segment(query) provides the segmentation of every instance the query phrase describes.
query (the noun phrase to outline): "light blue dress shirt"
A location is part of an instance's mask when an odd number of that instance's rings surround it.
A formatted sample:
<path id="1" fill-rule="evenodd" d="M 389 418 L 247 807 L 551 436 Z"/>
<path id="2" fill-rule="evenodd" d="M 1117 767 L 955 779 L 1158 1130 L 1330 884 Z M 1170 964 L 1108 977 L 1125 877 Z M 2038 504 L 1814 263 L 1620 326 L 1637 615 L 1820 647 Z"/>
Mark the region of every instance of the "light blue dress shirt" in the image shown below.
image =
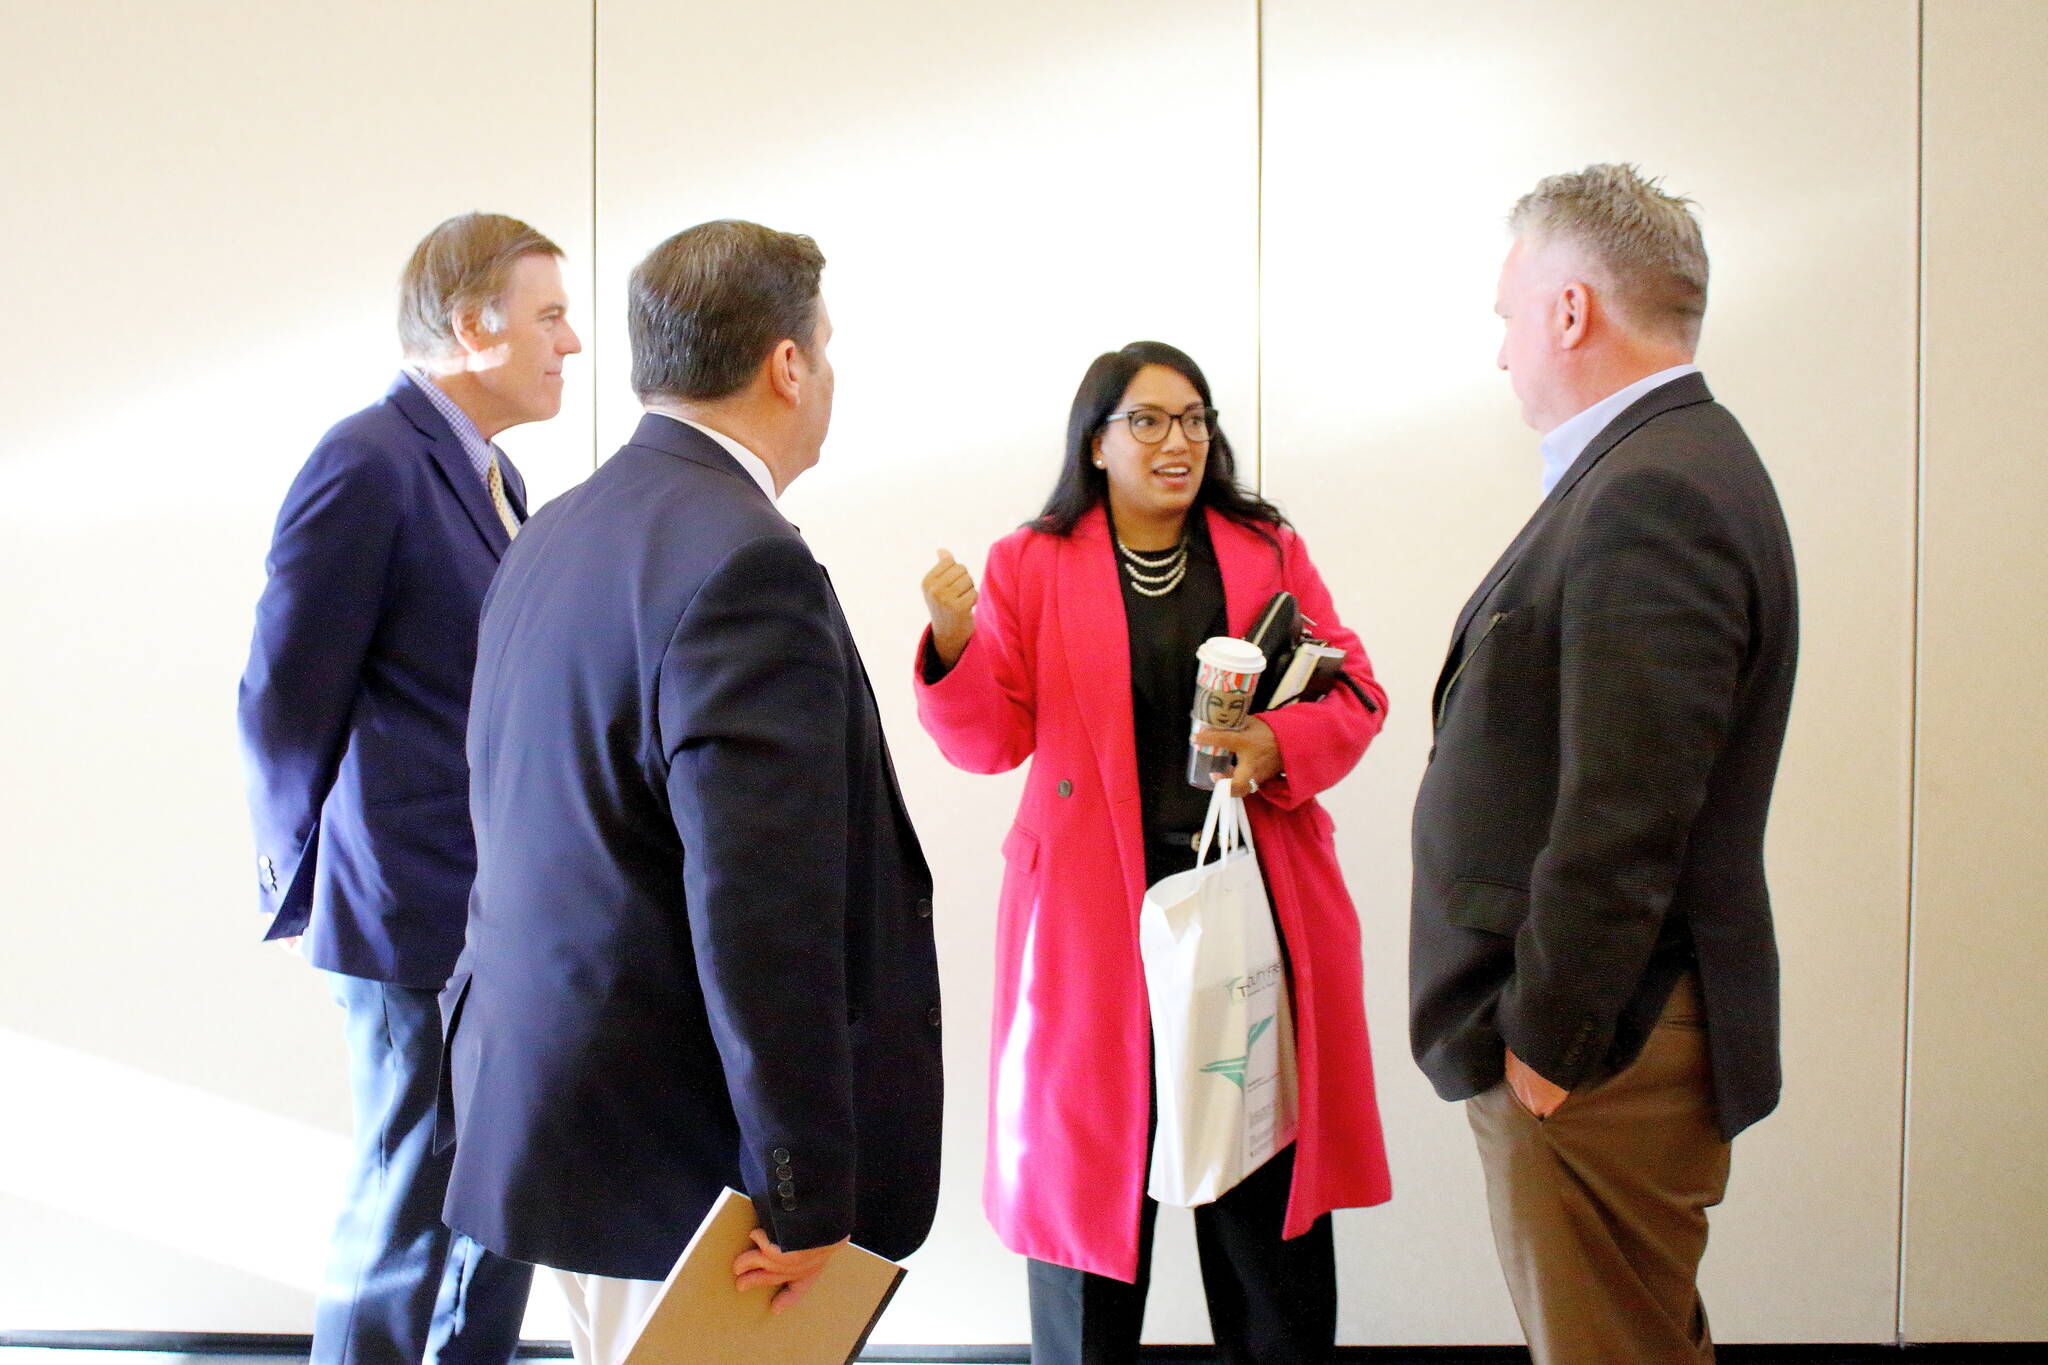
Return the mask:
<path id="1" fill-rule="evenodd" d="M 1542 491 L 1546 497 L 1599 433 L 1634 402 L 1654 390 L 1681 377 L 1699 372 L 1699 366 L 1688 363 L 1668 368 L 1645 377 L 1590 406 L 1556 427 L 1543 438 L 1541 448 L 1543 462 Z"/>

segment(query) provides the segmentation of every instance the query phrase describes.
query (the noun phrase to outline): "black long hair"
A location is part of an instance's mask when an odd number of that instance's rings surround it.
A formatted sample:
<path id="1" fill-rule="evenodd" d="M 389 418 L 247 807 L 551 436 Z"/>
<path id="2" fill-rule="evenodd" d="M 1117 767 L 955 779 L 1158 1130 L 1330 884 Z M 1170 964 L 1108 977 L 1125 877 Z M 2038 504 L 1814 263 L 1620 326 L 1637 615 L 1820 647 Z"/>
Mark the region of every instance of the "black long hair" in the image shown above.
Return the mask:
<path id="1" fill-rule="evenodd" d="M 1033 527 L 1055 535 L 1067 536 L 1094 505 L 1107 500 L 1107 474 L 1093 463 L 1093 439 L 1138 372 L 1147 365 L 1161 365 L 1177 371 L 1195 388 L 1204 406 L 1213 406 L 1211 389 L 1200 367 L 1180 349 L 1158 341 L 1138 341 L 1097 357 L 1087 369 L 1074 398 L 1068 422 L 1064 458 L 1057 482 Z M 1234 454 L 1219 423 L 1211 434 L 1203 479 L 1197 490 L 1194 508 L 1208 507 L 1275 540 L 1269 528 L 1289 525 L 1277 507 L 1237 483 Z"/>

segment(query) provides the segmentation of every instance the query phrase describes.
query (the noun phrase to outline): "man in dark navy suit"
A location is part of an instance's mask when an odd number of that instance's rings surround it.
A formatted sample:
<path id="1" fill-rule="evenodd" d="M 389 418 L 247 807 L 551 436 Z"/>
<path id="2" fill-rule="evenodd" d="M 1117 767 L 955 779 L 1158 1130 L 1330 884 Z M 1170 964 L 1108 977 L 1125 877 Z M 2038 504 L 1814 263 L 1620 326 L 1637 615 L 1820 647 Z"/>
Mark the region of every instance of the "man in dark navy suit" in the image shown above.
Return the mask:
<path id="1" fill-rule="evenodd" d="M 408 364 L 383 399 L 330 429 L 290 487 L 277 522 L 238 709 L 269 937 L 302 949 L 346 1012 L 356 1134 L 355 1163 L 316 1314 L 312 1359 L 322 1365 L 503 1365 L 516 1347 L 532 1270 L 450 1235 L 440 1219 L 449 1159 L 432 1141 L 442 1037 L 437 997 L 461 948 L 475 862 L 464 746 L 477 627 L 486 588 L 527 511 L 523 481 L 491 440 L 507 428 L 557 415 L 564 358 L 581 348 L 567 317 L 556 246 L 529 226 L 501 215 L 470 214 L 445 221 L 418 245 L 402 276 L 400 332 Z"/>
<path id="2" fill-rule="evenodd" d="M 1496 305 L 1506 328 L 1499 362 L 1542 442 L 1544 499 L 1463 609 L 1436 691 L 1434 745 L 1415 808 L 1410 1032 L 1416 1059 L 1444 1099 L 1465 1100 L 1484 1168 L 1496 1247 L 1536 1365 L 1704 1365 L 1714 1353 L 1695 1274 L 1728 1179 L 1732 1138 L 1773 1109 L 1779 1097 L 1778 966 L 1762 845 L 1796 672 L 1797 609 L 1792 549 L 1772 481 L 1736 418 L 1716 402 L 1693 360 L 1706 301 L 1707 255 L 1688 205 L 1624 165 L 1600 165 L 1546 179 L 1517 205 Z"/>
<path id="3" fill-rule="evenodd" d="M 761 1226 L 737 1270 L 739 1287 L 775 1286 L 777 1310 L 791 1307 L 844 1239 L 897 1258 L 921 1244 L 936 1208 L 941 1116 L 940 1021 L 929 872 L 899 793 L 868 679 L 829 580 L 776 500 L 818 458 L 832 411 L 831 327 L 818 289 L 824 260 L 812 240 L 737 221 L 689 228 L 655 249 L 632 275 L 628 313 L 635 389 L 648 410 L 630 441 L 589 479 L 539 513 L 508 554 L 485 607 L 468 744 L 479 868 L 465 954 L 448 991 L 450 1094 L 459 1133 L 447 1208 L 449 1224 L 500 1253 L 556 1269 L 570 1302 L 577 1359 L 613 1365 L 703 1215 L 727 1185 L 750 1193 Z"/>

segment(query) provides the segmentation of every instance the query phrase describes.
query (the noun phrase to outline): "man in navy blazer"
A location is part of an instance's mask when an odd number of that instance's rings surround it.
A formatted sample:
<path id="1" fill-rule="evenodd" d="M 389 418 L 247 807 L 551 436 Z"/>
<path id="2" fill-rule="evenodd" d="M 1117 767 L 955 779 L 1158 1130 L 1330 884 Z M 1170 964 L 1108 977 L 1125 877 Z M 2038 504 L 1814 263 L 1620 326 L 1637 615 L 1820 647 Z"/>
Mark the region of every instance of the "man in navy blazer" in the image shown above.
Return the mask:
<path id="1" fill-rule="evenodd" d="M 629 301 L 634 387 L 648 410 L 631 441 L 589 479 L 542 510 L 509 553 L 485 605 L 469 737 L 478 873 L 465 954 L 448 992 L 450 1093 L 459 1135 L 446 1211 L 450 1225 L 500 1253 L 556 1269 L 570 1303 L 576 1358 L 610 1365 L 719 1191 L 730 1185 L 752 1195 L 760 1228 L 738 1269 L 739 1287 L 776 1286 L 776 1309 L 790 1308 L 845 1238 L 898 1258 L 923 1242 L 936 1206 L 941 1118 L 940 1020 L 929 872 L 900 796 L 867 676 L 827 576 L 776 504 L 782 489 L 817 460 L 831 414 L 830 325 L 817 289 L 824 261 L 812 240 L 741 222 L 714 222 L 665 241 L 634 272 Z"/>
<path id="2" fill-rule="evenodd" d="M 451 1236 L 440 1219 L 449 1159 L 434 1150 L 433 1127 L 442 1039 L 437 997 L 461 948 L 475 862 L 464 746 L 478 620 L 486 588 L 527 511 L 523 481 L 491 440 L 510 426 L 552 418 L 560 408 L 563 358 L 581 348 L 567 319 L 556 245 L 527 225 L 500 215 L 469 214 L 443 222 L 418 245 L 402 277 L 400 331 L 408 363 L 382 400 L 336 424 L 320 441 L 289 490 L 277 521 L 238 709 L 268 931 L 323 971 L 346 1014 L 355 1123 L 356 1157 L 316 1315 L 312 1360 L 335 1365 L 502 1365 L 515 1349 L 532 1271 Z"/>

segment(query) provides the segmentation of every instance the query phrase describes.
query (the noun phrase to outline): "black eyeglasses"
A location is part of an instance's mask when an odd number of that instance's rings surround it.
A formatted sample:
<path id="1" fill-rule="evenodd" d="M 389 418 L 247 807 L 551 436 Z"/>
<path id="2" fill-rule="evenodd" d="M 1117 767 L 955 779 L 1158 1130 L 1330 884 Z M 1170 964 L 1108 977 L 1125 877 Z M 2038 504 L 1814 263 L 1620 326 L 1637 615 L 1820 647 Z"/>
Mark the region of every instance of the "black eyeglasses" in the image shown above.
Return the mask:
<path id="1" fill-rule="evenodd" d="M 1207 407 L 1193 408 L 1177 415 L 1150 406 L 1141 406 L 1105 418 L 1102 425 L 1106 427 L 1118 421 L 1126 422 L 1133 438 L 1142 444 L 1159 444 L 1165 440 L 1173 423 L 1179 422 L 1184 435 L 1191 444 L 1209 441 L 1214 433 L 1218 413 L 1216 409 Z"/>

